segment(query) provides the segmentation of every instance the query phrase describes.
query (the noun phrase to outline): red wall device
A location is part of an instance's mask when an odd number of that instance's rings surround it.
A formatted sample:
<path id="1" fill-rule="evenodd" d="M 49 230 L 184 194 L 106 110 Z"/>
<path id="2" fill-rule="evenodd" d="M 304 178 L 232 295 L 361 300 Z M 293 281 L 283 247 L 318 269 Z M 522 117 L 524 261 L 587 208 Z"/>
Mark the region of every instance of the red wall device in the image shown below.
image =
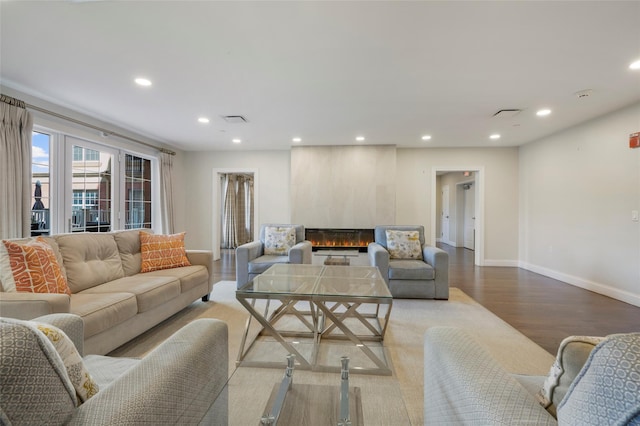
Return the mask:
<path id="1" fill-rule="evenodd" d="M 632 148 L 640 148 L 640 132 L 638 132 L 630 134 L 629 139 L 629 147 Z"/>

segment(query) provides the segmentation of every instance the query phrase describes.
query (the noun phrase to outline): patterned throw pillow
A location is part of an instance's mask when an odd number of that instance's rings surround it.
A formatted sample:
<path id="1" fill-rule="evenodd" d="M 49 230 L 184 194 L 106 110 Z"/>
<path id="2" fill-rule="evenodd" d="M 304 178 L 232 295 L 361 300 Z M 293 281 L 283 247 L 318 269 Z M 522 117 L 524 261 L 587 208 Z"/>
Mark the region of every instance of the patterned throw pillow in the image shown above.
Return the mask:
<path id="1" fill-rule="evenodd" d="M 86 368 L 82 359 L 71 339 L 60 329 L 51 325 L 34 321 L 30 321 L 38 330 L 44 334 L 53 345 L 61 358 L 80 401 L 84 402 L 93 396 L 98 393 L 99 388 L 96 382 L 95 382 Z"/>
<path id="2" fill-rule="evenodd" d="M 390 254 L 390 259 L 423 260 L 422 249 L 419 237 L 419 231 L 414 231 L 386 230 L 387 248 Z"/>
<path id="3" fill-rule="evenodd" d="M 22 242 L 3 240 L 0 246 L 0 278 L 5 292 L 21 292 L 71 294 L 67 281 L 62 272 L 52 248 L 42 237 L 37 238 Z"/>
<path id="4" fill-rule="evenodd" d="M 611 334 L 593 350 L 584 366 L 570 387 L 565 397 L 558 406 L 558 424 L 587 426 L 610 425 L 640 425 L 640 333 Z"/>
<path id="5" fill-rule="evenodd" d="M 144 232 L 140 232 L 141 258 L 141 273 L 158 270 L 175 268 L 191 265 L 187 257 L 184 242 L 185 232 L 168 235 L 155 235 Z"/>
<path id="6" fill-rule="evenodd" d="M 566 394 L 569 387 L 584 365 L 590 354 L 597 344 L 604 340 L 604 337 L 579 336 L 569 336 L 563 340 L 560 344 L 555 361 L 551 367 L 542 389 L 538 392 L 537 397 L 541 405 L 555 417 L 557 407 Z"/>
<path id="7" fill-rule="evenodd" d="M 272 227 L 268 226 L 265 228 L 264 253 L 266 255 L 275 255 L 282 256 L 287 255 L 289 250 L 296 244 L 296 235 L 295 228 L 291 227 Z"/>

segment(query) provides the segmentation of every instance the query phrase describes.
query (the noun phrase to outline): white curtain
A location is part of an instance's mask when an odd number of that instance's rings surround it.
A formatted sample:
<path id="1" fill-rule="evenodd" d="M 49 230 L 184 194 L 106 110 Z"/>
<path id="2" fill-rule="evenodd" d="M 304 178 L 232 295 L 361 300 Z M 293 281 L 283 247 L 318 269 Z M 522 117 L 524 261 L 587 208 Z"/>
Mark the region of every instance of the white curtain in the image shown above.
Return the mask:
<path id="1" fill-rule="evenodd" d="M 222 217 L 222 237 L 221 248 L 235 248 L 240 245 L 253 240 L 253 176 L 242 174 L 225 174 L 223 177 L 224 189 Z"/>
<path id="2" fill-rule="evenodd" d="M 251 177 L 245 181 L 246 191 L 246 220 L 245 225 L 247 232 L 247 242 L 253 241 L 254 231 L 254 184 L 253 177 Z"/>
<path id="3" fill-rule="evenodd" d="M 225 177 L 225 193 L 223 209 L 223 219 L 222 223 L 223 227 L 223 231 L 222 248 L 233 248 L 237 247 L 237 233 L 236 210 L 236 176 L 228 173 Z"/>
<path id="4" fill-rule="evenodd" d="M 0 101 L 0 239 L 26 237 L 30 235 L 31 199 L 31 159 L 33 118 L 26 108 L 24 102 L 1 94 Z"/>
<path id="5" fill-rule="evenodd" d="M 172 177 L 173 169 L 173 154 L 162 152 L 160 158 L 160 174 L 161 178 L 160 182 L 161 200 L 160 204 L 162 221 L 162 232 L 166 234 L 170 234 L 174 233 L 173 190 L 173 181 Z"/>

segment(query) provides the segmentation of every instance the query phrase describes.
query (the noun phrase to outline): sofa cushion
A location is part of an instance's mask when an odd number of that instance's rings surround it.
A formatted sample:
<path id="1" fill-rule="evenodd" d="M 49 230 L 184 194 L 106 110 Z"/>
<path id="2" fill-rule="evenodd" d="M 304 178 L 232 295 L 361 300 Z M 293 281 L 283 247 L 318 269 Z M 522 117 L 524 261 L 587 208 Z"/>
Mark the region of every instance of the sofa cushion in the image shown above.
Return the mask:
<path id="1" fill-rule="evenodd" d="M 88 288 L 123 277 L 124 275 L 121 258 L 114 237 L 110 234 L 88 233 L 79 233 L 75 234 L 63 234 L 55 236 L 56 241 L 61 251 L 67 273 L 68 283 L 72 293 L 77 293 Z"/>
<path id="2" fill-rule="evenodd" d="M 153 235 L 146 232 L 140 232 L 141 258 L 141 273 L 186 266 L 191 265 L 187 257 L 184 242 L 185 232 L 169 235 Z"/>
<path id="3" fill-rule="evenodd" d="M 386 237 L 387 249 L 390 255 L 390 259 L 399 259 L 420 260 L 423 258 L 422 253 L 422 248 L 418 231 L 412 231 L 392 230 L 386 230 Z"/>
<path id="4" fill-rule="evenodd" d="M 184 293 L 203 284 L 203 283 L 208 284 L 209 276 L 207 268 L 201 265 L 194 265 L 178 268 L 168 269 L 144 273 L 143 276 L 148 276 L 169 277 L 179 279 L 181 293 Z"/>
<path id="5" fill-rule="evenodd" d="M 39 332 L 17 320 L 0 317 L 0 418 L 3 424 L 32 424 L 36 425 L 53 424 L 64 424 L 71 418 L 77 403 L 76 393 L 67 375 L 62 361 L 50 342 Z"/>
<path id="6" fill-rule="evenodd" d="M 87 368 L 91 373 L 93 378 L 101 388 L 105 388 L 128 371 L 140 363 L 140 359 L 135 358 L 115 357 L 91 354 L 84 357 L 84 361 Z"/>
<path id="7" fill-rule="evenodd" d="M 398 280 L 433 280 L 435 277 L 435 272 L 433 267 L 421 260 L 389 260 L 389 279 Z"/>
<path id="8" fill-rule="evenodd" d="M 640 425 L 640 333 L 610 335 L 593 350 L 581 371 L 570 387 L 565 397 L 558 406 L 558 423 L 570 425 L 600 425 L 605 424 L 628 425 Z"/>
<path id="9" fill-rule="evenodd" d="M 85 340 L 90 337 L 115 326 L 135 316 L 138 311 L 136 296 L 132 293 L 86 293 L 83 292 L 71 295 L 70 308 L 70 312 L 83 318 L 84 326 L 84 334 Z"/>
<path id="10" fill-rule="evenodd" d="M 260 274 L 267 270 L 271 266 L 275 264 L 289 263 L 289 256 L 264 255 L 257 258 L 252 261 L 248 263 L 248 272 L 251 274 Z"/>
<path id="11" fill-rule="evenodd" d="M 537 395 L 542 406 L 546 408 L 555 418 L 557 407 L 566 394 L 569 387 L 576 377 L 584 365 L 590 354 L 597 344 L 604 340 L 604 337 L 575 336 L 571 336 L 564 339 L 560 344 L 555 361 L 551 367 L 549 373 Z"/>
<path id="12" fill-rule="evenodd" d="M 265 228 L 264 243 L 264 255 L 272 255 L 281 256 L 288 255 L 289 250 L 296 244 L 296 230 L 292 227 L 286 227 L 266 226 Z"/>
<path id="13" fill-rule="evenodd" d="M 85 290 L 82 294 L 111 293 L 132 293 L 136 296 L 137 310 L 138 313 L 146 312 L 179 296 L 181 292 L 180 283 L 177 278 L 164 276 L 150 276 L 147 274 L 138 274 L 130 277 L 125 277 Z"/>
<path id="14" fill-rule="evenodd" d="M 37 238 L 22 242 L 3 240 L 0 246 L 0 273 L 4 291 L 10 291 L 42 293 L 71 294 L 68 286 L 52 247 L 41 237 Z"/>
<path id="15" fill-rule="evenodd" d="M 113 235 L 116 242 L 122 263 L 123 270 L 126 277 L 140 273 L 141 265 L 140 230 L 136 229 L 137 230 L 114 231 Z M 145 232 L 153 233 L 150 229 L 146 229 Z"/>

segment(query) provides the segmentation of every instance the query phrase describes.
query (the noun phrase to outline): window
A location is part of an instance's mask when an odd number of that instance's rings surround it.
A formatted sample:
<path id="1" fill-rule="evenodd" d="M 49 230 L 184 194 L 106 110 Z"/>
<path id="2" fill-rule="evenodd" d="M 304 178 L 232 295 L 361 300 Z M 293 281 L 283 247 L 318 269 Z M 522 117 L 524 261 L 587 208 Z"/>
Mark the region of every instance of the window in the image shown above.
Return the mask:
<path id="1" fill-rule="evenodd" d="M 125 229 L 140 228 L 151 228 L 151 160 L 145 159 L 127 154 L 125 158 L 125 191 L 126 195 L 125 202 Z"/>
<path id="2" fill-rule="evenodd" d="M 72 232 L 106 232 L 112 230 L 112 173 L 114 156 L 112 153 L 99 151 L 78 145 L 73 145 L 72 188 L 73 193 L 71 229 Z M 80 157 L 83 160 L 75 160 Z"/>
<path id="3" fill-rule="evenodd" d="M 50 235 L 50 186 L 50 159 L 51 137 L 49 134 L 38 132 L 32 132 L 32 184 L 33 192 L 31 216 L 31 236 Z"/>
<path id="4" fill-rule="evenodd" d="M 152 191 L 156 189 L 153 176 L 157 176 L 158 161 L 153 158 L 145 158 L 140 155 L 67 135 L 37 129 L 32 135 L 32 180 L 33 184 L 32 235 L 45 235 L 62 232 L 104 232 L 117 229 L 152 228 Z M 49 158 L 49 152 L 54 153 L 52 163 Z M 59 200 L 53 205 L 49 202 L 53 199 Z"/>

